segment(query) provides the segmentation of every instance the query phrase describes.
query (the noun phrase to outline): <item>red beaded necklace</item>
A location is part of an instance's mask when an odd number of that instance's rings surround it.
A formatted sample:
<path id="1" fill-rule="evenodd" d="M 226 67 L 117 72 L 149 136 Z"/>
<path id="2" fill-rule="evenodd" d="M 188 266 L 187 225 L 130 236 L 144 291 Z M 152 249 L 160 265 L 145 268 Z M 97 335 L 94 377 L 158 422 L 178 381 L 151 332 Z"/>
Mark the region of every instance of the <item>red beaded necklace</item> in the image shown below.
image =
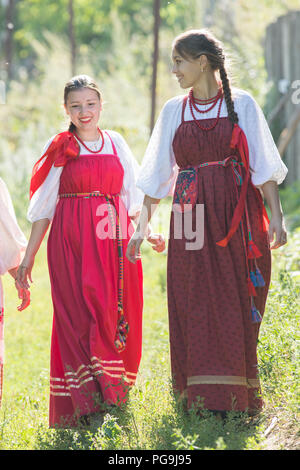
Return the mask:
<path id="1" fill-rule="evenodd" d="M 205 131 L 212 130 L 217 124 L 219 120 L 221 107 L 223 99 L 223 95 L 221 87 L 219 88 L 218 94 L 211 98 L 204 100 L 199 99 L 195 99 L 193 95 L 193 89 L 191 89 L 188 96 L 191 113 L 193 117 L 194 121 L 199 128 Z M 202 113 L 206 113 L 215 107 L 218 101 L 220 99 L 217 116 L 215 120 L 212 125 L 207 127 L 203 127 L 196 118 L 194 114 L 193 108 L 198 112 Z M 197 105 L 205 105 L 212 103 L 212 106 L 205 110 L 202 110 L 197 107 Z"/>
<path id="2" fill-rule="evenodd" d="M 192 104 L 196 111 L 200 112 L 201 113 L 205 113 L 212 109 L 215 105 L 218 100 L 221 97 L 222 91 L 221 87 L 218 92 L 214 97 L 207 99 L 198 99 L 194 98 L 192 88 L 190 91 L 190 99 Z M 211 104 L 212 102 L 212 106 L 208 109 L 204 110 L 204 111 L 199 109 L 196 105 L 204 105 Z"/>
<path id="3" fill-rule="evenodd" d="M 97 129 L 101 136 L 102 140 L 102 144 L 99 150 L 93 150 L 88 147 L 79 137 L 74 131 L 74 134 L 75 136 L 78 140 L 89 152 L 94 153 L 100 153 L 102 151 L 104 144 L 104 139 L 102 131 L 97 126 Z"/>

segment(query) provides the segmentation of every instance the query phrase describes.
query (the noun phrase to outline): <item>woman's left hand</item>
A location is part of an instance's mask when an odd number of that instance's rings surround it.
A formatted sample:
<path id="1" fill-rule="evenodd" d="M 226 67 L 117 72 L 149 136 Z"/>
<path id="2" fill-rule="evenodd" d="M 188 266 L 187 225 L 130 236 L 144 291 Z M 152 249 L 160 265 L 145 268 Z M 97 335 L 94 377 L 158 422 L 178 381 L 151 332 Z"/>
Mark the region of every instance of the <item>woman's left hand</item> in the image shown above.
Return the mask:
<path id="1" fill-rule="evenodd" d="M 268 233 L 269 233 L 269 240 L 271 244 L 274 241 L 273 245 L 270 246 L 271 249 L 276 249 L 286 244 L 287 242 L 287 232 L 285 226 L 284 221 L 282 216 L 273 216 L 270 221 Z M 276 237 L 276 240 L 274 240 L 274 233 Z"/>
<path id="2" fill-rule="evenodd" d="M 147 241 L 154 246 L 151 248 L 159 253 L 165 250 L 165 240 L 163 235 L 161 234 L 151 234 L 147 237 Z"/>

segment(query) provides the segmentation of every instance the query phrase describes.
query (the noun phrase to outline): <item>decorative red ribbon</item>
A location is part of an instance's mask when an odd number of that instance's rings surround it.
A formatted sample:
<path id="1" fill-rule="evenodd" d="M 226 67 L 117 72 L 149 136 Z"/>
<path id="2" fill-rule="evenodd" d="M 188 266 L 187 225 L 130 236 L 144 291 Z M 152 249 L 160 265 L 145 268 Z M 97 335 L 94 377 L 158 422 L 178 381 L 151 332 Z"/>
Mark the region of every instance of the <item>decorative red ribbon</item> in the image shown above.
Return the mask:
<path id="1" fill-rule="evenodd" d="M 240 197 L 237 205 L 234 212 L 229 231 L 225 238 L 216 243 L 217 245 L 225 247 L 237 229 L 245 209 L 246 198 L 248 186 L 250 180 L 249 161 L 249 153 L 247 141 L 246 137 L 244 133 L 240 127 L 235 122 L 234 126 L 230 145 L 231 149 L 237 149 L 239 152 L 246 171 L 245 177 L 241 188 Z M 264 208 L 264 226 L 266 226 L 266 212 Z"/>
<path id="2" fill-rule="evenodd" d="M 64 166 L 69 159 L 73 159 L 78 157 L 80 151 L 80 147 L 73 134 L 69 130 L 56 135 L 47 150 L 35 164 L 33 168 L 30 186 L 30 200 L 36 191 L 43 183 L 48 175 L 53 164 L 57 167 Z"/>
<path id="3" fill-rule="evenodd" d="M 250 173 L 249 172 L 249 154 L 247 140 L 245 135 L 241 128 L 235 123 L 233 128 L 231 141 L 230 145 L 231 149 L 238 149 L 242 159 L 246 173 L 241 189 L 240 197 L 232 218 L 231 226 L 227 235 L 223 240 L 217 242 L 217 245 L 225 247 L 237 229 L 245 208 L 246 195 L 248 186 Z"/>

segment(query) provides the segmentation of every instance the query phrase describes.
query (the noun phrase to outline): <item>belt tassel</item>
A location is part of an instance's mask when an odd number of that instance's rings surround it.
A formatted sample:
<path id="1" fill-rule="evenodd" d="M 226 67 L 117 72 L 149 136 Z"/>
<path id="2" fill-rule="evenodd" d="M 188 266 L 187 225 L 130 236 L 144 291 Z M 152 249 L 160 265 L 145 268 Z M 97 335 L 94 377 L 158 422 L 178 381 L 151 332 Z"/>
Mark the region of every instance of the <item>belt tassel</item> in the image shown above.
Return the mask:
<path id="1" fill-rule="evenodd" d="M 253 323 L 260 323 L 262 321 L 262 317 L 260 313 L 257 309 L 254 304 L 253 299 L 252 300 L 252 304 L 251 308 L 252 320 Z"/>
<path id="2" fill-rule="evenodd" d="M 245 212 L 248 236 L 248 244 L 246 241 L 246 237 L 242 221 L 240 221 L 240 225 L 245 255 L 245 258 L 247 270 L 247 283 L 248 293 L 250 298 L 251 310 L 251 317 L 253 323 L 257 323 L 261 322 L 262 318 L 261 314 L 257 309 L 254 302 L 254 297 L 257 296 L 255 287 L 260 287 L 264 285 L 264 281 L 260 271 L 256 263 L 256 258 L 262 256 L 261 252 L 255 244 L 252 239 L 251 227 L 249 217 L 247 205 L 247 201 L 245 201 Z M 238 191 L 237 186 L 242 186 L 242 175 L 239 168 L 235 168 L 232 165 L 233 174 L 236 185 L 236 190 L 237 196 L 239 195 Z M 250 270 L 249 263 L 253 263 L 255 266 Z"/>
<path id="3" fill-rule="evenodd" d="M 127 338 L 129 331 L 129 325 L 125 317 L 123 307 L 123 296 L 124 274 L 124 260 L 122 239 L 120 222 L 118 214 L 115 207 L 116 218 L 115 220 L 114 215 L 111 211 L 111 204 L 110 200 L 108 196 L 106 196 L 106 200 L 108 205 L 112 226 L 114 226 L 114 221 L 116 220 L 116 230 L 116 235 L 118 246 L 119 271 L 118 276 L 118 317 L 116 333 L 114 342 L 116 347 L 119 352 L 121 352 L 125 349 L 126 345 Z"/>
<path id="4" fill-rule="evenodd" d="M 252 240 L 250 240 L 248 246 L 248 259 L 252 259 L 257 258 L 262 256 L 261 252 Z"/>
<path id="5" fill-rule="evenodd" d="M 259 268 L 256 269 L 256 273 L 257 285 L 258 287 L 262 287 L 265 286 L 265 282 L 260 270 L 259 269 Z"/>

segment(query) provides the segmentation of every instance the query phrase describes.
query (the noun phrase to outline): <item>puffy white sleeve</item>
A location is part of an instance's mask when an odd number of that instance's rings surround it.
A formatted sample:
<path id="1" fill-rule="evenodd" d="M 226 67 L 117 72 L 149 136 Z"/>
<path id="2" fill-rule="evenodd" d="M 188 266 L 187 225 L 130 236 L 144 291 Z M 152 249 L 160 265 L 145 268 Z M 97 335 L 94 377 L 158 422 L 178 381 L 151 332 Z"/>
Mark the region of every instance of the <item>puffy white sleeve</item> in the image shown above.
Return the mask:
<path id="1" fill-rule="evenodd" d="M 239 124 L 246 136 L 249 150 L 249 161 L 251 170 L 251 178 L 254 185 L 259 186 L 268 181 L 275 181 L 280 185 L 285 178 L 288 170 L 282 160 L 262 110 L 256 101 L 249 93 L 245 93 L 243 100 L 243 104 L 240 110 L 238 110 L 239 120 Z"/>
<path id="2" fill-rule="evenodd" d="M 137 183 L 138 187 L 146 194 L 154 198 L 160 199 L 172 194 L 178 170 L 172 146 L 173 139 L 177 128 L 181 121 L 182 101 L 184 96 L 178 96 L 168 101 L 164 106 L 158 118 L 154 128 L 148 145 L 145 153 Z"/>
<path id="3" fill-rule="evenodd" d="M 55 212 L 58 196 L 59 187 L 60 181 L 60 177 L 63 167 L 56 167 L 52 166 L 49 173 L 41 186 L 37 190 L 31 198 L 27 214 L 27 219 L 32 223 L 38 220 L 46 218 L 52 221 Z M 47 143 L 44 148 L 43 153 L 47 150 L 55 136 L 53 136 Z"/>
<path id="4" fill-rule="evenodd" d="M 12 202 L 8 189 L 3 180 L 0 177 L 0 275 L 5 274 L 10 269 L 19 266 L 24 254 L 27 244 L 26 238 L 18 224 Z"/>
<path id="5" fill-rule="evenodd" d="M 123 184 L 120 195 L 128 212 L 128 216 L 134 216 L 141 210 L 144 197 L 144 193 L 136 186 L 136 182 L 140 167 L 124 138 L 118 133 L 114 131 L 109 131 L 117 150 L 119 158 L 124 170 Z"/>

